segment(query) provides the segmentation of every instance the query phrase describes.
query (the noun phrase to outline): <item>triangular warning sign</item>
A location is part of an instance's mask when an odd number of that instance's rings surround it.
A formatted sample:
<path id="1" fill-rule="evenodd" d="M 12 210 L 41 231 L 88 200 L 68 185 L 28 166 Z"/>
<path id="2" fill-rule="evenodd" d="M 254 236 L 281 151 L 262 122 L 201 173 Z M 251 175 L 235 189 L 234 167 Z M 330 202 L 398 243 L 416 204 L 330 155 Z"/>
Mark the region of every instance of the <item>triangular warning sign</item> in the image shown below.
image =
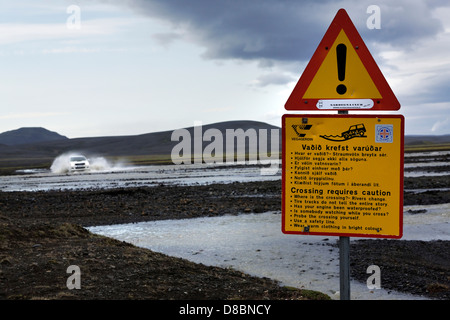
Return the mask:
<path id="1" fill-rule="evenodd" d="M 344 9 L 340 9 L 336 15 L 285 105 L 285 109 L 292 110 L 398 110 L 401 106 L 359 34 L 347 13 Z"/>

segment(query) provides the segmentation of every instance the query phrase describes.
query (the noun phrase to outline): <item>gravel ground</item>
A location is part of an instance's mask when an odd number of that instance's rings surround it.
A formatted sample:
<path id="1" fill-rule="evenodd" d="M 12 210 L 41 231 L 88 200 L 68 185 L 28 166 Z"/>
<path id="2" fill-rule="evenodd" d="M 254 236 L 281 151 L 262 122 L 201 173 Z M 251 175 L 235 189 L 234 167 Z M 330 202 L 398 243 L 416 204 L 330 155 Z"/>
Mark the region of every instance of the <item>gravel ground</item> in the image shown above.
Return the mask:
<path id="1" fill-rule="evenodd" d="M 84 227 L 165 219 L 176 219 L 229 214 L 252 213 L 281 210 L 281 181 L 268 181 L 200 186 L 163 186 L 106 190 L 27 192 L 0 192 L 0 299 L 222 299 L 328 299 L 326 295 L 311 291 L 282 287 L 271 279 L 253 277 L 234 270 L 207 266 L 168 256 L 118 241 L 89 233 Z M 438 299 L 448 299 L 450 282 L 449 241 L 412 241 L 364 240 L 352 245 L 352 277 L 365 282 L 368 276 L 364 268 L 371 264 L 382 266 L 383 288 L 427 296 Z M 446 203 L 450 202 L 450 191 L 430 191 L 420 194 L 405 192 L 404 205 Z M 448 186 L 449 176 L 433 179 L 410 178 L 405 180 L 405 189 L 412 189 Z M 68 290 L 66 283 L 68 278 L 67 267 L 82 264 L 82 290 Z"/>

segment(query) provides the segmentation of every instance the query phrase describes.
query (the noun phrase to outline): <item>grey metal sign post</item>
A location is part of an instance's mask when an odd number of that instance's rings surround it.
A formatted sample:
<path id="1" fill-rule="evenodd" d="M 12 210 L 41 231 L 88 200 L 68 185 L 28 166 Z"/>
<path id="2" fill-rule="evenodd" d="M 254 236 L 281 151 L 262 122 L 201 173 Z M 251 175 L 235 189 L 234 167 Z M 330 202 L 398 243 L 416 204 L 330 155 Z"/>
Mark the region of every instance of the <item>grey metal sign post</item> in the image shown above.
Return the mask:
<path id="1" fill-rule="evenodd" d="M 340 236 L 339 239 L 339 246 L 340 268 L 340 300 L 350 300 L 350 263 L 349 259 L 350 243 L 350 237 Z"/>

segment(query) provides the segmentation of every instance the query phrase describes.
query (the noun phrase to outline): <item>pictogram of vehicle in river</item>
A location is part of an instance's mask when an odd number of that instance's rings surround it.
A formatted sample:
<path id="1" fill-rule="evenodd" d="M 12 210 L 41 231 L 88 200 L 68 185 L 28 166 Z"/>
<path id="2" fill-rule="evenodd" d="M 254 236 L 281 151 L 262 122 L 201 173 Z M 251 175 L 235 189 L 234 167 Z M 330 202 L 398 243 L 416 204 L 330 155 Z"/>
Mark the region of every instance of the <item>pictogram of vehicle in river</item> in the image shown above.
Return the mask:
<path id="1" fill-rule="evenodd" d="M 341 133 L 341 135 L 320 135 L 321 138 L 332 141 L 344 141 L 349 140 L 356 137 L 368 137 L 366 136 L 365 135 L 366 129 L 364 125 L 365 124 L 357 124 L 349 127 L 350 128 L 346 131 Z"/>

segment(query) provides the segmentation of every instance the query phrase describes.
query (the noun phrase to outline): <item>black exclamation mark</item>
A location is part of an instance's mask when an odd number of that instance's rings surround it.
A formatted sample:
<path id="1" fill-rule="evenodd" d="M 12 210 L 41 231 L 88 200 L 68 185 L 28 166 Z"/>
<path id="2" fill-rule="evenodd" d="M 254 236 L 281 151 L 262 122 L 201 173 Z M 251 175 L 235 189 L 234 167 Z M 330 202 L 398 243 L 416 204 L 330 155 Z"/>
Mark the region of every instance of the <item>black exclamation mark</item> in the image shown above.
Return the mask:
<path id="1" fill-rule="evenodd" d="M 342 44 L 337 45 L 336 49 L 337 59 L 338 77 L 339 81 L 343 81 L 345 80 L 346 60 L 346 55 L 347 49 L 346 45 L 341 43 Z M 345 94 L 347 90 L 346 86 L 343 84 L 339 84 L 336 89 L 337 93 L 341 95 Z"/>

